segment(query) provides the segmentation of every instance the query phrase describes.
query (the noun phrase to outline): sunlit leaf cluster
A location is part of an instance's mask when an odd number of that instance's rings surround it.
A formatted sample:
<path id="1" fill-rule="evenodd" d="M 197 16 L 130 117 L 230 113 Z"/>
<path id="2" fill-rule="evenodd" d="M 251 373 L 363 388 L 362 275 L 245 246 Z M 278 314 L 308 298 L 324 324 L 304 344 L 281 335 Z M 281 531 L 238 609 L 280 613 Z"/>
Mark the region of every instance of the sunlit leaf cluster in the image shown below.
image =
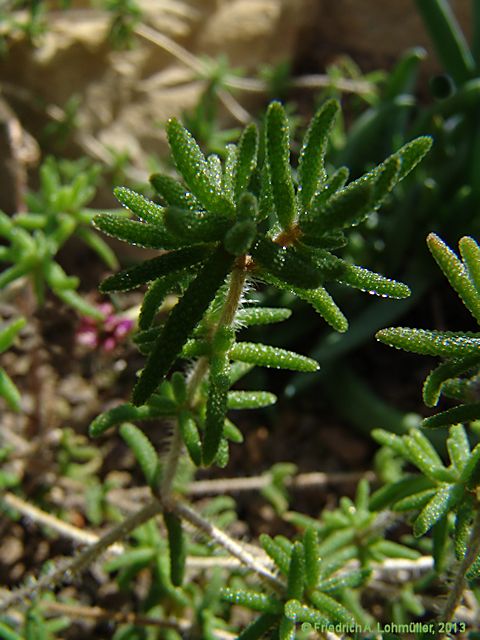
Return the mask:
<path id="1" fill-rule="evenodd" d="M 393 450 L 399 457 L 416 467 L 420 473 L 404 474 L 400 480 L 386 485 L 373 494 L 370 503 L 371 508 L 381 510 L 388 506 L 399 512 L 416 512 L 413 528 L 414 536 L 421 537 L 433 528 L 441 536 L 441 540 L 436 539 L 436 559 L 437 565 L 443 562 L 447 537 L 450 532 L 454 540 L 456 557 L 461 560 L 465 555 L 469 544 L 472 525 L 478 507 L 477 490 L 480 468 L 480 445 L 471 447 L 466 431 L 461 424 L 450 427 L 447 446 L 450 463 L 447 467 L 438 453 L 424 434 L 418 429 L 411 431 L 408 435 L 398 436 L 382 430 L 376 430 L 373 434 L 377 441 Z M 476 577 L 480 571 L 480 559 L 476 559 L 467 573 L 468 578 Z"/>
<path id="2" fill-rule="evenodd" d="M 440 427 L 461 422 L 469 422 L 480 418 L 479 378 L 480 356 L 480 332 L 456 332 L 395 327 L 381 330 L 377 334 L 377 339 L 393 347 L 420 354 L 439 356 L 444 362 L 433 369 L 426 379 L 423 388 L 423 397 L 426 405 L 432 407 L 437 405 L 441 396 L 453 399 L 461 403 L 458 407 L 448 409 L 424 420 L 423 424 L 427 427 Z M 427 237 L 427 244 L 438 265 L 447 279 L 477 323 L 480 323 L 480 248 L 473 238 L 467 236 L 459 239 L 460 257 L 455 254 L 439 237 L 432 233 Z"/>

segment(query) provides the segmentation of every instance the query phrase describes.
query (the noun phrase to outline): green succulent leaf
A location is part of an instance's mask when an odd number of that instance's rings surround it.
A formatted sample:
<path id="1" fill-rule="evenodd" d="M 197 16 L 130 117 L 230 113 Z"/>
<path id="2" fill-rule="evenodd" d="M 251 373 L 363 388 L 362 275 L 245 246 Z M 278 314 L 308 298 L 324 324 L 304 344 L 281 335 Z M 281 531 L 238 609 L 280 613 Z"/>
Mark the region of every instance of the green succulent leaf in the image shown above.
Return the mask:
<path id="1" fill-rule="evenodd" d="M 315 289 L 322 284 L 323 275 L 321 271 L 317 266 L 308 261 L 308 257 L 295 250 L 293 247 L 282 247 L 267 238 L 262 238 L 252 248 L 251 253 L 255 261 L 261 268 L 261 272 L 265 271 L 287 284 L 305 289 Z"/>
<path id="2" fill-rule="evenodd" d="M 26 318 L 20 317 L 1 327 L 0 330 L 0 353 L 2 353 L 11 347 L 16 337 L 26 324 Z"/>
<path id="3" fill-rule="evenodd" d="M 477 355 L 480 347 L 480 334 L 467 332 L 444 332 L 431 330 L 416 329 L 412 329 L 401 327 L 383 329 L 376 333 L 376 339 L 390 346 L 419 354 L 439 356 L 446 358 L 457 358 L 465 356 Z"/>
<path id="4" fill-rule="evenodd" d="M 178 207 L 182 209 L 189 209 L 197 212 L 201 207 L 199 202 L 192 193 L 186 191 L 183 185 L 172 177 L 162 174 L 155 174 L 150 177 L 150 181 L 155 190 L 159 193 L 167 205 Z"/>
<path id="5" fill-rule="evenodd" d="M 147 248 L 162 249 L 173 249 L 178 248 L 181 244 L 177 238 L 173 237 L 165 227 L 154 224 L 130 220 L 118 215 L 105 213 L 96 215 L 93 220 L 95 227 L 108 235 L 131 244 Z"/>
<path id="6" fill-rule="evenodd" d="M 332 196 L 323 207 L 317 209 L 312 208 L 310 215 L 300 218 L 300 227 L 305 234 L 317 236 L 333 229 L 340 229 L 350 227 L 360 223 L 372 209 L 372 184 L 363 178 L 352 183 Z M 320 203 L 314 203 L 316 207 Z"/>
<path id="7" fill-rule="evenodd" d="M 289 159 L 290 154 L 289 139 L 289 125 L 285 110 L 279 102 L 272 102 L 267 110 L 266 123 L 266 153 L 274 206 L 279 223 L 283 229 L 288 230 L 293 224 L 296 212 L 294 188 Z"/>
<path id="8" fill-rule="evenodd" d="M 158 278 L 150 284 L 145 294 L 140 310 L 138 324 L 140 330 L 145 330 L 150 328 L 153 323 L 155 316 L 168 294 L 177 289 L 183 290 L 193 276 L 187 269 L 185 272 L 179 271 L 175 271 L 169 275 Z"/>
<path id="9" fill-rule="evenodd" d="M 464 304 L 478 322 L 480 324 L 480 294 L 475 287 L 464 265 L 452 250 L 435 234 L 431 233 L 427 238 L 427 244 L 434 258 L 442 271 L 447 278 L 450 284 L 460 297 Z"/>
<path id="10" fill-rule="evenodd" d="M 299 190 L 299 197 L 304 209 L 308 209 L 314 196 L 319 188 L 323 186 L 327 179 L 325 168 L 325 156 L 328 138 L 340 106 L 336 100 L 328 100 L 314 116 L 305 136 L 300 156 L 298 168 Z"/>
<path id="11" fill-rule="evenodd" d="M 137 427 L 130 423 L 123 423 L 119 429 L 120 434 L 133 453 L 140 466 L 149 486 L 154 487 L 158 480 L 160 467 L 158 457 L 152 444 L 145 434 Z"/>
<path id="12" fill-rule="evenodd" d="M 151 281 L 171 274 L 180 272 L 187 268 L 192 267 L 204 261 L 209 252 L 209 246 L 202 245 L 181 249 L 163 254 L 132 267 L 124 270 L 107 278 L 101 283 L 100 288 L 101 292 L 124 291 L 129 290 Z"/>
<path id="13" fill-rule="evenodd" d="M 205 313 L 220 287 L 224 282 L 232 263 L 233 258 L 222 249 L 217 249 L 206 262 L 196 277 L 191 283 L 180 300 L 170 314 L 141 374 L 133 393 L 133 401 L 135 405 L 144 404 L 166 375 L 181 351 L 188 338 Z"/>
<path id="14" fill-rule="evenodd" d="M 93 420 L 89 428 L 89 433 L 91 437 L 98 437 L 110 428 L 124 422 L 135 420 L 153 420 L 163 416 L 171 416 L 175 414 L 176 408 L 175 403 L 163 397 L 162 401 L 157 403 L 153 406 L 148 405 L 136 407 L 129 403 L 122 404 L 103 413 Z"/>
<path id="15" fill-rule="evenodd" d="M 265 271 L 282 281 L 293 286 L 306 289 L 319 287 L 322 283 L 322 272 L 317 266 L 308 261 L 308 256 L 303 255 L 292 247 L 283 247 L 267 238 L 261 238 L 252 248 L 251 253 L 256 263 L 260 266 L 262 271 Z"/>
<path id="16" fill-rule="evenodd" d="M 423 398 L 426 405 L 430 407 L 436 406 L 440 397 L 444 383 L 448 380 L 456 377 L 479 365 L 480 365 L 480 355 L 471 355 L 460 358 L 455 358 L 443 363 L 433 370 L 427 377 L 423 386 Z"/>
<path id="17" fill-rule="evenodd" d="M 470 457 L 471 452 L 469 440 L 466 432 L 464 428 L 460 423 L 452 426 L 449 430 L 449 435 L 447 441 L 447 447 L 450 459 L 457 470 L 461 472 L 464 469 L 465 465 Z"/>
<path id="18" fill-rule="evenodd" d="M 287 598 L 301 600 L 304 592 L 306 581 L 306 577 L 305 558 L 303 545 L 299 542 L 295 542 L 291 552 L 287 582 Z"/>
<path id="19" fill-rule="evenodd" d="M 358 288 L 371 294 L 400 299 L 408 297 L 411 292 L 407 285 L 385 277 L 361 267 L 346 264 L 344 270 L 338 277 L 338 281 L 353 287 Z"/>
<path id="20" fill-rule="evenodd" d="M 182 585 L 184 577 L 186 564 L 186 553 L 187 555 L 186 542 L 181 521 L 177 515 L 168 511 L 164 511 L 163 515 L 168 537 L 170 562 L 170 576 L 172 584 L 177 587 Z"/>
<path id="21" fill-rule="evenodd" d="M 291 599 L 285 604 L 285 615 L 293 622 L 308 622 L 313 625 L 325 628 L 330 623 L 329 619 L 317 610 L 302 604 L 299 600 Z"/>
<path id="22" fill-rule="evenodd" d="M 469 276 L 476 290 L 480 295 L 480 248 L 473 238 L 466 236 L 460 239 L 459 244 L 460 251 Z"/>
<path id="23" fill-rule="evenodd" d="M 237 342 L 230 350 L 229 355 L 231 359 L 272 368 L 281 368 L 296 371 L 312 372 L 316 371 L 319 367 L 318 363 L 312 359 L 306 357 L 280 348 L 260 344 L 245 342 Z"/>
<path id="24" fill-rule="evenodd" d="M 266 534 L 261 534 L 259 537 L 259 542 L 264 550 L 272 559 L 282 574 L 287 575 L 289 571 L 290 561 L 290 554 L 285 551 L 276 541 Z"/>
<path id="25" fill-rule="evenodd" d="M 282 605 L 278 599 L 273 596 L 258 592 L 246 589 L 237 589 L 223 588 L 221 594 L 221 599 L 235 605 L 239 605 L 255 611 L 277 614 L 282 613 Z"/>
<path id="26" fill-rule="evenodd" d="M 266 407 L 275 404 L 278 398 L 272 393 L 261 391 L 230 391 L 228 394 L 227 405 L 228 409 L 240 410 L 243 409 L 257 409 Z"/>
<path id="27" fill-rule="evenodd" d="M 329 595 L 317 590 L 315 590 L 310 593 L 309 598 L 316 608 L 323 613 L 326 613 L 328 617 L 336 622 L 342 623 L 346 625 L 355 625 L 355 619 L 349 611 L 340 603 Z"/>
<path id="28" fill-rule="evenodd" d="M 239 634 L 237 640 L 260 640 L 265 637 L 265 635 L 273 626 L 278 621 L 278 616 L 273 614 L 265 613 L 250 624 Z"/>
<path id="29" fill-rule="evenodd" d="M 154 225 L 158 224 L 163 227 L 163 222 L 164 208 L 134 191 L 124 187 L 118 187 L 114 189 L 114 194 L 117 200 L 125 207 L 135 214 L 139 218 L 145 222 L 150 223 Z"/>
<path id="30" fill-rule="evenodd" d="M 318 552 L 318 533 L 316 529 L 312 527 L 306 529 L 303 538 L 304 553 L 305 561 L 306 583 L 308 590 L 316 586 L 319 580 L 320 574 L 320 560 Z"/>
<path id="31" fill-rule="evenodd" d="M 247 191 L 252 174 L 256 165 L 258 149 L 258 132 L 255 124 L 250 124 L 245 129 L 238 144 L 238 149 L 234 175 L 234 195 L 235 201 L 238 201 L 243 192 Z"/>
<path id="32" fill-rule="evenodd" d="M 224 245 L 226 250 L 234 256 L 240 256 L 246 254 L 249 250 L 255 239 L 257 231 L 255 223 L 251 220 L 240 220 L 235 223 L 231 229 L 229 229 L 224 238 Z"/>
<path id="33" fill-rule="evenodd" d="M 193 211 L 189 209 L 182 209 L 178 207 L 168 206 L 165 211 L 165 223 L 168 230 L 174 237 L 178 237 L 184 243 L 190 245 L 196 243 L 216 241 L 222 240 L 225 234 L 230 228 L 232 224 L 232 220 L 229 216 L 213 215 L 200 211 Z"/>
<path id="34" fill-rule="evenodd" d="M 171 150 L 178 170 L 197 199 L 203 204 L 205 208 L 213 212 L 227 214 L 232 212 L 232 204 L 221 193 L 212 179 L 207 161 L 193 137 L 174 117 L 167 123 L 167 134 Z"/>
<path id="35" fill-rule="evenodd" d="M 202 447 L 201 440 L 198 428 L 194 418 L 191 412 L 184 410 L 179 413 L 178 422 L 181 435 L 189 455 L 196 466 L 201 466 L 202 462 Z"/>
<path id="36" fill-rule="evenodd" d="M 432 138 L 428 136 L 421 136 L 403 145 L 393 156 L 400 159 L 401 163 L 400 170 L 398 176 L 398 181 L 402 180 L 412 171 L 431 149 L 432 143 Z"/>
<path id="37" fill-rule="evenodd" d="M 426 428 L 438 428 L 460 423 L 468 423 L 480 419 L 480 402 L 452 408 L 427 418 L 422 421 L 422 426 Z"/>
<path id="38" fill-rule="evenodd" d="M 436 493 L 422 510 L 414 523 L 413 534 L 417 537 L 421 537 L 430 530 L 432 526 L 447 514 L 458 501 L 462 491 L 462 488 L 456 485 L 440 487 Z"/>
<path id="39" fill-rule="evenodd" d="M 0 397 L 3 397 L 6 402 L 11 409 L 18 412 L 21 410 L 21 395 L 14 383 L 8 375 L 3 368 L 0 368 Z"/>
<path id="40" fill-rule="evenodd" d="M 290 309 L 278 308 L 255 307 L 253 308 L 249 308 L 239 309 L 236 314 L 235 319 L 241 326 L 249 326 L 270 324 L 280 322 L 289 318 L 292 313 Z"/>
<path id="41" fill-rule="evenodd" d="M 203 445 L 203 461 L 205 465 L 211 464 L 216 458 L 223 435 L 224 425 L 227 409 L 228 390 L 230 385 L 229 366 L 228 356 L 224 353 L 218 353 L 212 358 L 208 383 L 207 404 L 205 422 L 205 431 Z"/>

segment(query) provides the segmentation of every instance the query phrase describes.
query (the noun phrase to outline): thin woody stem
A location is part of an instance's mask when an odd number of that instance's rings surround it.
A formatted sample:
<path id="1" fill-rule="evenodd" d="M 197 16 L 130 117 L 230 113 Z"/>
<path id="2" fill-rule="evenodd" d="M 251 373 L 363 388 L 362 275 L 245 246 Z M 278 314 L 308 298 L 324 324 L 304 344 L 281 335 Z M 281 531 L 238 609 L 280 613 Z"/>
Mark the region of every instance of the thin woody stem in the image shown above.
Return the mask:
<path id="1" fill-rule="evenodd" d="M 216 330 L 224 326 L 231 326 L 239 305 L 243 291 L 246 277 L 245 262 L 245 257 L 242 257 L 231 273 L 229 289 Z M 183 444 L 177 420 L 175 424 L 169 452 L 167 456 L 160 493 L 165 504 L 170 501 L 172 488 L 182 451 Z M 208 359 L 202 356 L 197 362 L 189 378 L 187 386 L 187 405 L 191 410 L 194 406 L 196 394 L 199 387 L 208 370 Z"/>
<path id="2" fill-rule="evenodd" d="M 283 582 L 262 562 L 239 543 L 200 515 L 184 503 L 178 502 L 172 505 L 172 511 L 178 516 L 188 522 L 197 529 L 201 531 L 229 552 L 232 556 L 236 558 L 262 578 L 266 580 L 269 584 L 277 590 L 284 590 L 285 586 Z"/>
<path id="3" fill-rule="evenodd" d="M 44 575 L 34 584 L 18 589 L 0 603 L 0 614 L 12 607 L 22 603 L 47 589 L 51 589 L 56 585 L 72 579 L 86 569 L 115 543 L 124 538 L 132 531 L 155 516 L 162 511 L 162 504 L 155 497 L 141 509 L 125 519 L 115 526 L 95 543 L 70 560 L 60 564 L 52 573 Z"/>
<path id="4" fill-rule="evenodd" d="M 448 622 L 452 620 L 455 614 L 455 610 L 459 605 L 466 587 L 466 575 L 469 569 L 480 553 L 480 510 L 478 510 L 476 515 L 467 547 L 467 551 L 463 559 L 460 564 L 453 586 L 450 591 L 442 613 L 439 619 L 443 622 Z"/>

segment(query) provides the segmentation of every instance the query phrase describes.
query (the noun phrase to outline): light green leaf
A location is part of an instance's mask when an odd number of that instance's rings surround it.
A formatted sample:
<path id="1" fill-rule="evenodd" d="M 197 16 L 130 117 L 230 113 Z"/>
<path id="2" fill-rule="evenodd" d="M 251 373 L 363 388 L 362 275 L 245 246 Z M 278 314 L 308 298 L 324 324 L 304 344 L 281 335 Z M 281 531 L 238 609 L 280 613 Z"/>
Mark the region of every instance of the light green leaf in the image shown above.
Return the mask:
<path id="1" fill-rule="evenodd" d="M 433 331 L 421 329 L 412 329 L 401 327 L 389 328 L 380 330 L 375 336 L 378 340 L 390 346 L 408 351 L 425 355 L 434 355 L 446 358 L 456 358 L 478 354 L 480 347 L 480 334 L 468 332 L 449 332 Z"/>
<path id="2" fill-rule="evenodd" d="M 160 465 L 158 457 L 152 444 L 148 438 L 141 430 L 131 423 L 123 423 L 119 430 L 120 434 L 133 453 L 150 487 L 154 487 L 158 481 Z"/>
<path id="3" fill-rule="evenodd" d="M 260 344 L 244 342 L 239 342 L 234 345 L 229 353 L 231 359 L 272 368 L 282 368 L 296 371 L 313 372 L 318 370 L 319 366 L 317 362 L 304 356 L 279 348 Z"/>
<path id="4" fill-rule="evenodd" d="M 162 226 L 130 220 L 118 215 L 105 213 L 96 215 L 93 220 L 95 227 L 108 235 L 131 244 L 148 248 L 161 249 L 174 249 L 182 245 L 179 239 L 174 237 Z"/>
<path id="5" fill-rule="evenodd" d="M 163 220 L 164 208 L 141 195 L 125 187 L 118 187 L 114 189 L 114 194 L 118 201 L 125 207 L 134 213 L 138 217 L 145 222 L 158 225 L 163 226 Z"/>
<path id="6" fill-rule="evenodd" d="M 275 404 L 278 398 L 274 394 L 262 391 L 230 391 L 228 394 L 228 399 L 227 403 L 228 409 L 240 410 L 241 409 L 256 409 L 266 407 Z"/>
<path id="7" fill-rule="evenodd" d="M 414 523 L 413 532 L 416 537 L 421 537 L 430 530 L 432 526 L 448 513 L 457 502 L 462 492 L 462 487 L 455 485 L 440 487 L 436 493 L 422 510 Z"/>
<path id="8" fill-rule="evenodd" d="M 427 244 L 435 260 L 453 288 L 457 293 L 464 304 L 478 322 L 480 324 L 480 294 L 475 287 L 467 272 L 466 268 L 453 251 L 437 236 L 431 232 L 427 238 Z"/>

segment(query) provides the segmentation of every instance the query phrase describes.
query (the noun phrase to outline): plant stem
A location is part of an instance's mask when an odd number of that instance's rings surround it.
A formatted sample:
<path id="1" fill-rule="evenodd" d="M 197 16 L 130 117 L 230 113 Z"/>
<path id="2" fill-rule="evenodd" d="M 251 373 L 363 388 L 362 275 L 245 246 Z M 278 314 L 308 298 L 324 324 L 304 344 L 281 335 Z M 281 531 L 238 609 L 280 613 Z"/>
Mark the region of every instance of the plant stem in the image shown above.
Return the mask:
<path id="1" fill-rule="evenodd" d="M 263 578 L 273 587 L 277 590 L 284 590 L 285 586 L 281 580 L 271 572 L 269 568 L 240 544 L 200 515 L 184 503 L 178 502 L 172 506 L 172 510 L 175 514 L 206 534 L 210 538 L 216 542 L 258 575 Z"/>
<path id="2" fill-rule="evenodd" d="M 476 559 L 480 552 L 480 508 L 476 514 L 469 541 L 467 545 L 467 551 L 460 565 L 452 588 L 449 593 L 445 606 L 439 619 L 443 622 L 450 622 L 454 616 L 456 608 L 458 607 L 462 598 L 466 585 L 466 573 Z"/>
<path id="3" fill-rule="evenodd" d="M 95 543 L 70 560 L 64 563 L 60 563 L 52 573 L 44 575 L 37 581 L 17 590 L 0 603 L 0 614 L 6 611 L 11 607 L 23 603 L 45 590 L 52 589 L 58 584 L 70 580 L 87 568 L 112 545 L 125 537 L 132 531 L 155 516 L 163 510 L 162 503 L 156 498 L 154 498 L 142 508 L 115 526 Z"/>
<path id="4" fill-rule="evenodd" d="M 218 324 L 213 333 L 217 331 L 222 327 L 231 325 L 233 321 L 240 302 L 244 287 L 246 276 L 246 258 L 242 257 L 238 262 L 231 274 L 228 293 L 223 306 Z M 171 493 L 182 450 L 183 444 L 178 423 L 176 422 L 174 428 L 169 452 L 166 459 L 160 494 L 162 501 L 166 507 L 171 501 Z M 204 377 L 208 371 L 209 363 L 205 356 L 198 359 L 189 377 L 187 387 L 187 407 L 193 410 L 196 400 L 196 393 Z"/>

